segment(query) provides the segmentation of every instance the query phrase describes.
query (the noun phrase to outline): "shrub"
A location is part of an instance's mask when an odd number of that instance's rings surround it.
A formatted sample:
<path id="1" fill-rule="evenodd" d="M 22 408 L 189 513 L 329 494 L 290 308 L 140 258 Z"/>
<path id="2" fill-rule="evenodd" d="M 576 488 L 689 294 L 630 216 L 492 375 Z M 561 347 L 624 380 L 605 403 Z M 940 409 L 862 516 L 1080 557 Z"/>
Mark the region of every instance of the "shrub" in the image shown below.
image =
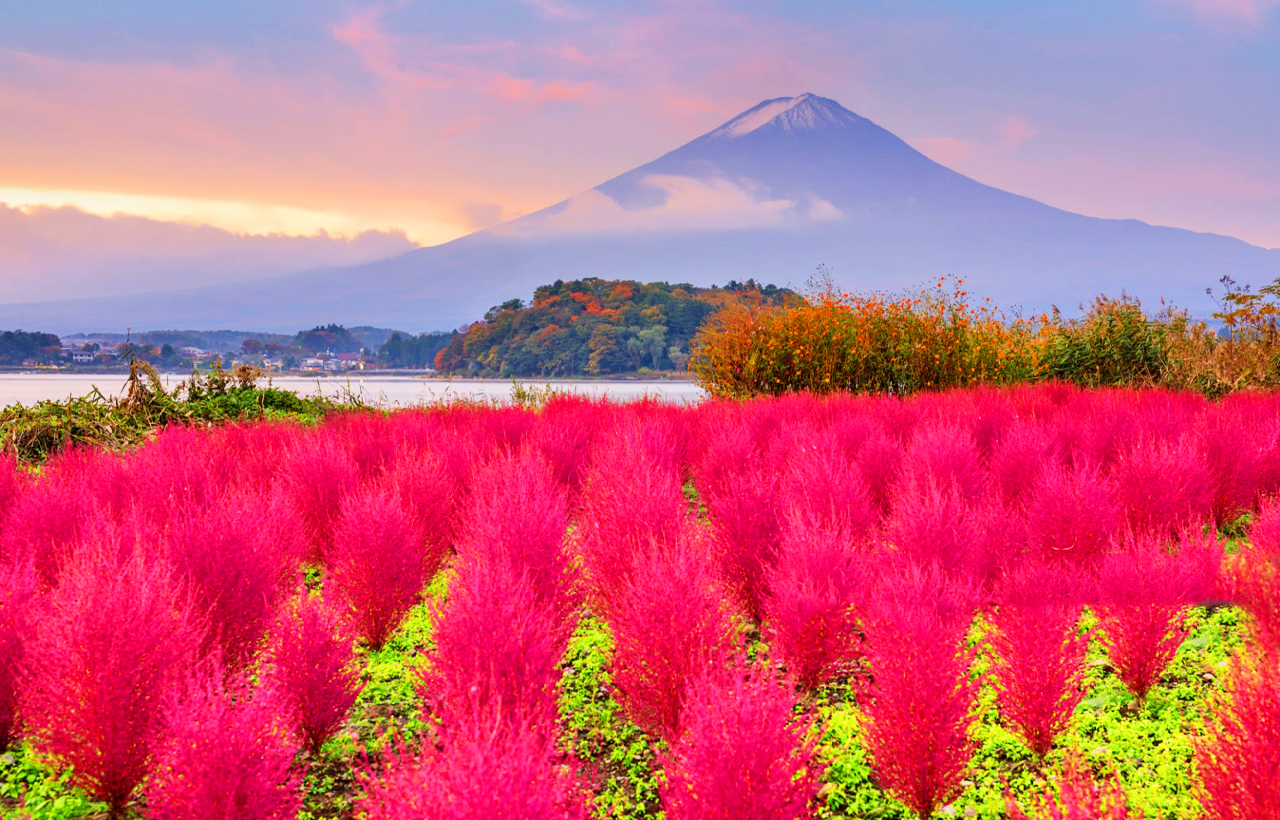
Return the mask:
<path id="1" fill-rule="evenodd" d="M 431 449 L 418 450 L 406 448 L 388 464 L 382 483 L 394 493 L 406 515 L 422 535 L 426 567 L 439 566 L 454 545 L 462 483 L 457 478 L 446 460 Z"/>
<path id="2" fill-rule="evenodd" d="M 950 574 L 981 577 L 992 559 L 986 541 L 986 524 L 981 513 L 988 511 L 973 507 L 957 494 L 943 489 L 930 480 L 923 484 L 908 484 L 895 491 L 891 516 L 885 526 L 885 537 L 901 554 L 922 563 L 936 562 Z"/>
<path id="3" fill-rule="evenodd" d="M 1256 547 L 1245 547 L 1236 555 L 1230 556 L 1223 566 L 1222 588 L 1224 595 L 1250 614 L 1250 633 L 1255 645 L 1263 651 L 1280 655 L 1280 567 L 1277 560 Z"/>
<path id="4" fill-rule="evenodd" d="M 40 584 L 31 560 L 14 560 L 0 563 L 0 752 L 4 751 L 15 738 L 19 689 L 18 680 L 24 657 L 24 646 L 33 615 L 33 602 Z"/>
<path id="5" fill-rule="evenodd" d="M 323 559 L 332 541 L 333 529 L 341 508 L 344 496 L 358 484 L 360 476 L 358 466 L 349 453 L 330 435 L 312 433 L 300 437 L 285 461 L 282 472 L 290 491 L 290 496 L 302 523 L 310 549 L 309 559 L 317 562 Z"/>
<path id="6" fill-rule="evenodd" d="M 1112 820 L 1142 820 L 1142 811 L 1130 812 L 1126 807 L 1126 798 L 1117 780 L 1113 777 L 1105 789 L 1092 776 L 1080 752 L 1072 752 L 1066 757 L 1060 774 L 1056 779 L 1055 787 L 1047 789 L 1035 803 L 1033 814 L 1029 815 L 1007 793 L 1005 801 L 1010 820 Z"/>
<path id="7" fill-rule="evenodd" d="M 440 556 L 434 554 L 435 564 L 427 566 L 424 534 L 406 512 L 397 493 L 381 485 L 369 485 L 343 498 L 340 514 L 334 526 L 333 539 L 326 561 L 335 590 L 346 603 L 347 611 L 358 635 L 373 649 L 381 648 L 393 633 L 406 613 L 416 602 L 429 577 L 438 569 Z"/>
<path id="8" fill-rule="evenodd" d="M 1060 453 L 1047 424 L 1030 422 L 1011 424 L 993 445 L 989 461 L 990 480 L 995 490 L 1006 505 L 1013 509 L 1024 509 L 1046 466 L 1060 462 Z"/>
<path id="9" fill-rule="evenodd" d="M 906 449 L 901 465 L 899 477 L 900 491 L 913 492 L 930 487 L 958 495 L 963 501 L 974 502 L 985 494 L 988 474 L 972 436 L 969 432 L 953 424 L 936 423 L 920 427 Z"/>
<path id="10" fill-rule="evenodd" d="M 764 464 L 755 462 L 744 465 L 718 494 L 707 498 L 709 514 L 731 585 L 738 598 L 753 618 L 759 619 L 765 590 L 764 577 L 776 560 L 777 545 L 781 531 L 781 522 L 774 501 L 778 493 L 778 478 L 776 473 Z"/>
<path id="11" fill-rule="evenodd" d="M 320 748 L 338 729 L 363 687 L 350 636 L 343 627 L 339 612 L 322 598 L 304 595 L 299 600 L 283 609 L 277 619 L 269 648 L 268 679 L 279 695 L 283 710 L 312 755 L 318 754 Z"/>
<path id="12" fill-rule="evenodd" d="M 996 598 L 996 608 L 991 614 L 993 646 L 996 654 L 993 671 L 1000 711 L 1005 721 L 1038 757 L 1043 758 L 1066 726 L 1084 694 L 1082 680 L 1088 635 L 1078 633 L 1076 626 L 1082 608 L 1071 577 L 1065 570 L 1038 559 L 1016 562 L 1006 574 Z"/>
<path id="13" fill-rule="evenodd" d="M 858 631 L 856 605 L 861 602 L 867 584 L 868 572 L 863 560 L 838 531 L 817 529 L 806 532 L 794 530 L 783 540 L 777 563 L 767 574 L 763 626 L 770 650 L 785 663 L 790 674 L 805 688 L 812 689 L 846 671 L 861 654 L 861 637 Z"/>
<path id="14" fill-rule="evenodd" d="M 510 563 L 516 576 L 525 575 L 539 606 L 552 606 L 562 618 L 573 605 L 570 593 L 571 575 L 565 537 L 568 524 L 567 504 L 559 485 L 545 462 L 528 449 L 517 453 L 502 454 L 478 469 L 471 483 L 471 492 L 462 524 L 458 550 L 460 556 L 482 560 L 497 559 Z"/>
<path id="15" fill-rule="evenodd" d="M 615 643 L 612 665 L 612 678 L 620 704 L 634 723 L 649 734 L 669 738 L 678 735 L 688 682 L 698 675 L 724 670 L 739 649 L 735 626 L 725 601 L 722 585 L 709 560 L 688 542 L 672 554 L 640 564 L 610 618 Z"/>
<path id="16" fill-rule="evenodd" d="M 923 820 L 957 793 L 976 744 L 969 734 L 975 719 L 971 713 L 980 682 L 969 678 L 969 667 L 975 654 L 962 643 L 979 594 L 976 589 L 948 579 L 938 567 L 908 564 L 885 573 L 870 599 L 866 616 L 867 652 L 872 680 L 864 697 L 865 741 L 875 777 L 882 787 Z"/>
<path id="17" fill-rule="evenodd" d="M 834 442 L 821 440 L 798 449 L 788 461 L 774 505 L 781 509 L 783 531 L 807 533 L 818 531 L 834 533 L 849 543 L 863 540 L 876 526 L 880 514 L 856 464 Z"/>
<path id="18" fill-rule="evenodd" d="M 220 645 L 222 656 L 233 669 L 245 666 L 256 652 L 289 577 L 293 557 L 281 548 L 273 515 L 277 511 L 258 498 L 225 499 L 222 509 L 195 507 L 175 511 L 161 536 L 165 554 L 181 576 L 188 581 L 197 607 L 206 616 L 210 627 L 207 639 Z"/>
<path id="19" fill-rule="evenodd" d="M 563 395 L 550 398 L 529 429 L 527 442 L 550 466 L 557 480 L 569 498 L 576 501 L 584 486 L 593 448 L 606 414 L 612 410 L 609 406 L 595 401 L 575 396 Z"/>
<path id="20" fill-rule="evenodd" d="M 441 747 L 427 746 L 419 757 L 402 750 L 391 753 L 384 773 L 366 772 L 359 778 L 364 794 L 358 805 L 366 820 L 488 820 L 499 817 L 526 820 L 587 820 L 587 792 L 574 773 L 575 762 L 558 753 L 553 740 L 537 732 L 496 732 L 458 735 L 445 730 Z"/>
<path id="21" fill-rule="evenodd" d="M 660 757 L 666 779 L 659 788 L 668 820 L 716 818 L 723 820 L 798 820 L 812 815 L 825 766 L 818 759 L 817 741 L 810 718 L 793 719 L 794 687 L 766 667 L 755 667 L 730 674 L 699 678 L 690 686 L 689 699 L 699 707 L 690 711 L 681 734 Z"/>
<path id="22" fill-rule="evenodd" d="M 1098 468 L 1086 461 L 1073 466 L 1047 465 L 1041 473 L 1030 494 L 1025 518 L 1028 544 L 1045 557 L 1086 566 L 1094 562 L 1109 545 L 1121 527 L 1122 513 L 1111 484 Z"/>
<path id="23" fill-rule="evenodd" d="M 1189 607 L 1209 598 L 1216 585 L 1216 577 L 1222 554 L 1221 546 L 1212 538 L 1187 538 L 1177 551 L 1166 551 L 1160 541 L 1147 536 L 1125 544 L 1126 548 L 1106 555 L 1099 564 L 1097 578 L 1097 596 L 1102 639 L 1117 675 L 1137 698 L 1144 699 L 1174 656 L 1184 637 L 1183 625 Z"/>
<path id="24" fill-rule="evenodd" d="M 688 504 L 677 476 L 643 453 L 630 438 L 620 437 L 603 440 L 595 456 L 584 491 L 576 534 L 594 603 L 607 616 L 630 581 L 635 566 L 674 549 L 687 525 Z"/>
<path id="25" fill-rule="evenodd" d="M 1214 499 L 1211 476 L 1205 462 L 1188 439 L 1182 438 L 1175 442 L 1148 436 L 1142 436 L 1122 452 L 1111 470 L 1119 500 L 1124 509 L 1129 527 L 1137 531 L 1148 531 L 1167 538 L 1190 526 L 1201 524 L 1211 517 Z"/>
<path id="26" fill-rule="evenodd" d="M 295 749 L 286 729 L 279 724 L 282 703 L 270 688 L 252 691 L 246 680 L 237 676 L 224 685 L 224 671 L 216 668 L 190 682 L 184 698 L 172 697 L 164 715 L 165 738 L 158 751 L 156 769 L 147 786 L 147 816 L 156 820 L 189 820 L 198 816 L 227 820 L 293 820 L 302 804 L 296 776 L 291 770 Z"/>
<path id="27" fill-rule="evenodd" d="M 1149 319 L 1136 299 L 1098 297 L 1082 319 L 1075 321 L 1064 320 L 1056 311 L 1039 358 L 1039 374 L 1048 378 L 1067 380 L 1088 387 L 1111 386 L 1146 386 L 1160 383 L 1168 364 L 1166 345 L 1167 324 Z"/>
<path id="28" fill-rule="evenodd" d="M 1261 661 L 1242 654 L 1236 658 L 1227 682 L 1228 696 L 1213 712 L 1205 733 L 1196 743 L 1195 758 L 1199 781 L 1196 796 L 1203 808 L 1205 820 L 1247 820 L 1280 816 L 1280 768 L 1276 764 L 1275 750 L 1280 747 L 1280 678 L 1275 673 L 1273 660 Z"/>
<path id="29" fill-rule="evenodd" d="M 461 557 L 457 575 L 451 579 L 448 598 L 437 612 L 434 646 L 422 675 L 424 685 L 420 693 L 425 705 L 452 730 L 467 732 L 528 727 L 529 731 L 550 732 L 556 726 L 559 666 L 577 619 L 546 601 L 533 576 L 509 556 L 474 555 Z"/>
<path id="30" fill-rule="evenodd" d="M 89 534 L 102 528 L 106 522 L 106 515 L 97 509 L 89 488 L 78 482 L 58 480 L 44 477 L 21 488 L 14 500 L 0 535 L 0 558 L 11 560 L 29 559 L 33 561 L 45 585 L 52 585 L 56 580 L 60 565 L 76 550 Z"/>
<path id="31" fill-rule="evenodd" d="M 37 616 L 33 636 L 24 655 L 20 707 L 35 748 L 74 768 L 71 781 L 118 812 L 128 801 L 147 771 L 161 724 L 159 703 L 189 673 L 202 637 L 189 602 L 165 561 L 146 561 L 139 552 L 120 562 L 113 554 L 87 547 L 65 565 L 59 585 L 51 592 Z"/>

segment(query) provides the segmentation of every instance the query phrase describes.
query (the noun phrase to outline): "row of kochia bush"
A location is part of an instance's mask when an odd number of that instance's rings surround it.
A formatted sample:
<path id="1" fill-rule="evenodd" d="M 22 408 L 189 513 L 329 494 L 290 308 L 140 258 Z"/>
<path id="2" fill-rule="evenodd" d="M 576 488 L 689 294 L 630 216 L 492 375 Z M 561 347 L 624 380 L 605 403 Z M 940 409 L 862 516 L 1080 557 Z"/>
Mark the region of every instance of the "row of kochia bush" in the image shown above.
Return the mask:
<path id="1" fill-rule="evenodd" d="M 74 782 L 121 814 L 140 794 L 147 817 L 291 818 L 299 811 L 301 770 L 340 728 L 361 688 L 354 644 L 382 647 L 437 571 L 450 571 L 419 690 L 428 733 L 362 768 L 358 810 L 370 818 L 586 817 L 590 806 L 589 763 L 566 753 L 556 714 L 561 658 L 584 610 L 601 616 L 612 632 L 611 689 L 627 716 L 658 742 L 662 804 L 669 819 L 812 817 L 825 771 L 814 717 L 796 708 L 808 692 L 836 678 L 853 680 L 876 782 L 922 818 L 956 798 L 974 749 L 975 651 L 966 639 L 980 614 L 996 656 L 990 672 L 1002 722 L 1042 759 L 1067 727 L 1079 699 L 1087 638 L 1077 627 L 1087 605 L 1116 674 L 1140 700 L 1157 684 L 1183 638 L 1182 623 L 1194 604 L 1227 597 L 1249 610 L 1250 642 L 1235 660 L 1222 698 L 1197 742 L 1198 797 L 1211 820 L 1278 816 L 1280 781 L 1270 762 L 1280 744 L 1280 507 L 1266 500 L 1280 488 L 1280 397 L 1244 394 L 1213 404 L 1187 393 L 1081 391 L 1057 385 L 923 395 L 912 400 L 836 397 L 674 406 L 554 399 L 539 411 L 471 408 L 339 415 L 317 428 L 278 424 L 168 430 L 132 453 L 65 452 L 33 475 L 12 465 L 0 472 L 0 747 L 18 738 L 72 771 Z M 1124 795 L 1070 756 L 1053 793 L 1012 816 L 1125 817 Z M 1249 546 L 1227 557 L 1214 529 L 1254 510 Z M 756 623 L 769 649 L 748 661 L 746 637 Z M 303 567 L 323 567 L 323 590 L 303 586 Z"/>

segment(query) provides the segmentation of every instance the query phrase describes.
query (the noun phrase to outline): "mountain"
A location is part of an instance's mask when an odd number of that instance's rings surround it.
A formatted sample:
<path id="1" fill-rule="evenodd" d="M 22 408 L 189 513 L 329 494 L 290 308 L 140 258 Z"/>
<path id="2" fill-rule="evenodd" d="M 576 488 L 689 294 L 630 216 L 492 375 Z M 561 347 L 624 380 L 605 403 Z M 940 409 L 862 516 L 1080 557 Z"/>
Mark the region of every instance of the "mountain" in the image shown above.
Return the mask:
<path id="1" fill-rule="evenodd" d="M 454 327 L 478 318 L 492 305 L 529 296 L 541 283 L 591 276 L 708 284 L 751 278 L 801 287 L 818 265 L 826 265 L 843 290 L 896 290 L 950 274 L 1003 307 L 1039 312 L 1055 303 L 1069 309 L 1101 292 L 1117 295 L 1122 289 L 1151 303 L 1163 297 L 1202 313 L 1210 306 L 1203 292 L 1225 274 L 1257 285 L 1280 276 L 1280 250 L 1266 250 L 1229 237 L 1079 215 L 979 183 L 931 160 L 888 131 L 826 98 L 805 94 L 766 101 L 678 149 L 555 205 L 492 229 L 373 263 L 276 277 L 249 284 L 122 297 L 0 306 L 0 325 L 52 330 L 168 326 L 245 326 L 285 330 L 332 322 L 430 329 Z"/>

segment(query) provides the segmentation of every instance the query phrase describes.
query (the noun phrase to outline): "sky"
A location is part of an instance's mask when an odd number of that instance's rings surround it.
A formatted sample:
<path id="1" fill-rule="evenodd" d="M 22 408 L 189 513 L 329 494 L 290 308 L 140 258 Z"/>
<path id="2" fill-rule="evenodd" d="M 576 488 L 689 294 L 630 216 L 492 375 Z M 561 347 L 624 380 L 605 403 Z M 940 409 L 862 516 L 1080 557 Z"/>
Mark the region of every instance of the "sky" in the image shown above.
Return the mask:
<path id="1" fill-rule="evenodd" d="M 68 285 L 87 295 L 111 288 L 146 288 L 170 274 L 185 248 L 204 261 L 244 252 L 243 234 L 261 237 L 251 252 L 280 267 L 315 258 L 354 263 L 414 246 L 440 243 L 560 201 L 691 140 L 765 98 L 812 92 L 831 98 L 892 131 L 935 160 L 989 184 L 1073 211 L 1233 235 L 1268 248 L 1280 243 L 1280 0 L 846 0 L 381 0 L 190 0 L 50 0 L 8 4 L 0 31 L 0 210 L 0 299 L 29 298 L 66 259 L 147 257 L 150 265 L 81 265 Z"/>

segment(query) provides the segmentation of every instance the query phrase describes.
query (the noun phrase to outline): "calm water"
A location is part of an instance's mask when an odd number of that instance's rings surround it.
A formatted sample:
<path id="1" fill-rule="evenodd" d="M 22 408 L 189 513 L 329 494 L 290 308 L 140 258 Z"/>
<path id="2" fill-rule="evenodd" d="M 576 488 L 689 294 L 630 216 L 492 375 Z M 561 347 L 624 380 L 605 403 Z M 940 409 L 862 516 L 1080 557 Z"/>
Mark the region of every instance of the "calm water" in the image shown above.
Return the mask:
<path id="1" fill-rule="evenodd" d="M 363 396 L 367 401 L 396 406 L 415 404 L 453 397 L 507 400 L 511 396 L 511 381 L 453 380 L 397 376 L 353 376 L 314 378 L 286 376 L 273 378 L 272 385 L 307 395 L 321 394 L 332 397 L 343 395 L 349 391 Z M 89 375 L 59 374 L 11 374 L 0 374 L 0 407 L 16 403 L 27 405 L 46 399 L 59 400 L 88 394 L 95 386 L 105 395 L 120 395 L 126 382 L 123 374 Z M 706 394 L 692 382 L 666 381 L 552 381 L 548 383 L 554 388 L 575 393 L 624 401 L 649 396 L 672 402 L 691 402 L 703 398 Z M 184 380 L 185 375 L 167 375 L 163 378 L 169 388 Z M 525 385 L 542 388 L 548 381 L 528 380 Z"/>

